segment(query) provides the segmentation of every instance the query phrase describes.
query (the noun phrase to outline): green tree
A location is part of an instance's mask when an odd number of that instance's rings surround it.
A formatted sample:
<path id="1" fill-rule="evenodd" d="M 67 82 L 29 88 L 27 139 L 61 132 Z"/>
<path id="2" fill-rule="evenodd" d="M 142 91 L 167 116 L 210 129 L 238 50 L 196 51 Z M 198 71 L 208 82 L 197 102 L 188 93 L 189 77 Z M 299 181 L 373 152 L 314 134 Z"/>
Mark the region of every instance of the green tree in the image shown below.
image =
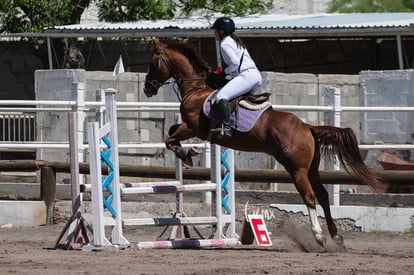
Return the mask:
<path id="1" fill-rule="evenodd" d="M 98 0 L 96 4 L 99 10 L 99 19 L 104 20 L 110 22 L 114 22 L 133 21 L 143 19 L 149 20 L 162 19 L 170 19 L 174 17 L 175 5 L 173 0 Z"/>
<path id="2" fill-rule="evenodd" d="M 196 12 L 200 14 L 207 15 L 216 12 L 226 14 L 239 16 L 256 13 L 262 13 L 273 7 L 273 0 L 100 0 L 96 2 L 99 9 L 99 16 L 101 20 L 114 22 L 129 21 L 143 19 L 170 19 L 174 17 L 182 15 L 189 16 Z"/>
<path id="3" fill-rule="evenodd" d="M 213 12 L 217 12 L 225 14 L 240 16 L 257 13 L 263 13 L 273 7 L 273 0 L 178 0 L 177 3 L 178 7 L 180 7 L 184 15 L 191 15 L 193 12 L 202 10 L 206 14 Z"/>
<path id="4" fill-rule="evenodd" d="M 333 0 L 329 3 L 328 10 L 330 12 L 339 12 L 343 13 L 360 12 L 409 12 L 414 11 L 414 0 Z"/>
<path id="5" fill-rule="evenodd" d="M 116 22 L 131 21 L 143 19 L 153 20 L 160 19 L 169 19 L 183 15 L 187 16 L 196 13 L 206 15 L 213 12 L 219 12 L 231 15 L 243 15 L 255 13 L 262 13 L 272 7 L 273 0 L 95 0 L 99 10 L 99 19 L 109 22 Z M 89 7 L 93 0 L 0 0 L 0 31 L 10 33 L 33 32 L 42 32 L 45 28 L 57 25 L 74 24 L 79 23 L 81 15 L 86 8 Z"/>
<path id="6" fill-rule="evenodd" d="M 116 22 L 133 21 L 143 19 L 151 20 L 162 19 L 170 19 L 174 17 L 184 15 L 188 16 L 196 12 L 206 15 L 213 12 L 220 12 L 231 15 L 243 15 L 253 13 L 263 12 L 272 6 L 272 0 L 0 0 L 0 33 L 30 33 L 43 32 L 45 28 L 60 25 L 75 24 L 79 23 L 81 16 L 85 9 L 95 2 L 98 8 L 98 12 L 99 20 L 103 20 L 109 22 Z M 78 48 L 74 39 L 62 39 L 64 55 L 62 63 L 62 67 L 67 68 L 82 68 L 86 61 Z M 39 43 L 45 42 L 34 38 L 29 38 L 32 42 Z"/>
<path id="7" fill-rule="evenodd" d="M 56 25 L 78 23 L 85 8 L 89 6 L 91 0 L 72 0 L 68 1 L 56 0 L 0 0 L 0 31 L 3 32 L 15 33 L 24 32 L 43 32 L 44 28 Z"/>

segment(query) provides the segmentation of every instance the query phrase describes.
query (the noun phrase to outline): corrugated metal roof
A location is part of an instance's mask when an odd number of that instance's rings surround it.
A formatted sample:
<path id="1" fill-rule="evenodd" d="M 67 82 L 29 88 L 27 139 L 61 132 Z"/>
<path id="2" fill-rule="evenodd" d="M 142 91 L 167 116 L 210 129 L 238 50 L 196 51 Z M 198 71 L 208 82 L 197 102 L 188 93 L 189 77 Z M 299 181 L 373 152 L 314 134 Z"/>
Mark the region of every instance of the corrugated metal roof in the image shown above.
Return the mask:
<path id="1" fill-rule="evenodd" d="M 236 24 L 237 32 L 245 36 L 272 36 L 276 37 L 309 36 L 363 36 L 386 35 L 414 35 L 414 13 L 352 13 L 348 14 L 320 14 L 294 15 L 274 14 L 239 17 L 233 17 Z M 136 37 L 153 36 L 176 36 L 211 37 L 211 26 L 215 18 L 190 17 L 181 19 L 149 21 L 145 20 L 133 22 L 115 23 L 101 22 L 59 26 L 47 29 L 46 33 L 51 36 L 111 36 L 115 37 L 132 36 Z"/>

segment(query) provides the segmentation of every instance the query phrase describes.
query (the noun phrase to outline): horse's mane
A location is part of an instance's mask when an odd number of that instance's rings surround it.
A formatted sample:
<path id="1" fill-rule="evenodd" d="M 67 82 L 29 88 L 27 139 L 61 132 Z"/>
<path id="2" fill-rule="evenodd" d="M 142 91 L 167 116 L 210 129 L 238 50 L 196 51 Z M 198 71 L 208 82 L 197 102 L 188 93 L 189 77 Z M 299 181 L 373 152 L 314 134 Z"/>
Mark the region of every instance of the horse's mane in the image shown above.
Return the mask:
<path id="1" fill-rule="evenodd" d="M 179 52 L 185 56 L 188 59 L 192 66 L 195 72 L 200 75 L 204 76 L 209 75 L 207 74 L 211 72 L 211 68 L 209 65 L 196 51 L 193 45 L 188 43 L 173 42 L 169 42 L 167 47 L 174 50 Z"/>

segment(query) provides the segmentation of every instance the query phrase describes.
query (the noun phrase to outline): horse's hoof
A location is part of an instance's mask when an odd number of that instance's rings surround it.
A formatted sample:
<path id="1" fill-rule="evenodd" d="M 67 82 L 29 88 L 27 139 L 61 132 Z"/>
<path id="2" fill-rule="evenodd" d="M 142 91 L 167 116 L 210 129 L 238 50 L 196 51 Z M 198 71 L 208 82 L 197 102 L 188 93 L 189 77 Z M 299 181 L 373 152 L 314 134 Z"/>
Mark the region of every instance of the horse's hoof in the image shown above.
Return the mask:
<path id="1" fill-rule="evenodd" d="M 345 251 L 345 248 L 343 238 L 341 235 L 337 235 L 332 238 L 332 239 L 337 246 L 339 247 L 341 251 Z"/>
<path id="2" fill-rule="evenodd" d="M 321 247 L 325 248 L 326 246 L 327 241 L 325 236 L 321 235 L 317 236 L 315 236 L 315 238 L 317 242 Z"/>
<path id="3" fill-rule="evenodd" d="M 199 155 L 202 153 L 202 149 L 198 147 L 191 147 L 188 151 L 187 156 L 191 157 Z"/>
<path id="4" fill-rule="evenodd" d="M 187 150 L 186 150 L 180 146 L 174 146 L 172 151 L 175 153 L 176 157 L 178 157 L 180 159 L 184 160 L 187 156 L 188 153 Z"/>
<path id="5" fill-rule="evenodd" d="M 185 164 L 191 167 L 193 167 L 193 164 L 192 157 L 187 155 L 184 159 L 181 160 L 185 163 L 183 164 Z"/>

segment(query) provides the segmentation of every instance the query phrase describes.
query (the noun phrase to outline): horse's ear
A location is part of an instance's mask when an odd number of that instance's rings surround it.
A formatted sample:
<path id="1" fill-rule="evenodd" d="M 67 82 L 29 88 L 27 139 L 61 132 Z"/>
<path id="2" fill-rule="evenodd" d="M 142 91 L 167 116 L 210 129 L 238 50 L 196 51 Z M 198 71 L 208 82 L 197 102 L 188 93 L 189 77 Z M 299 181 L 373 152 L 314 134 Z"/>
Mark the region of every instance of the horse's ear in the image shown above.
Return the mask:
<path id="1" fill-rule="evenodd" d="M 159 39 L 155 38 L 153 40 L 153 44 L 154 48 L 158 48 L 161 47 L 161 41 L 160 43 Z"/>

